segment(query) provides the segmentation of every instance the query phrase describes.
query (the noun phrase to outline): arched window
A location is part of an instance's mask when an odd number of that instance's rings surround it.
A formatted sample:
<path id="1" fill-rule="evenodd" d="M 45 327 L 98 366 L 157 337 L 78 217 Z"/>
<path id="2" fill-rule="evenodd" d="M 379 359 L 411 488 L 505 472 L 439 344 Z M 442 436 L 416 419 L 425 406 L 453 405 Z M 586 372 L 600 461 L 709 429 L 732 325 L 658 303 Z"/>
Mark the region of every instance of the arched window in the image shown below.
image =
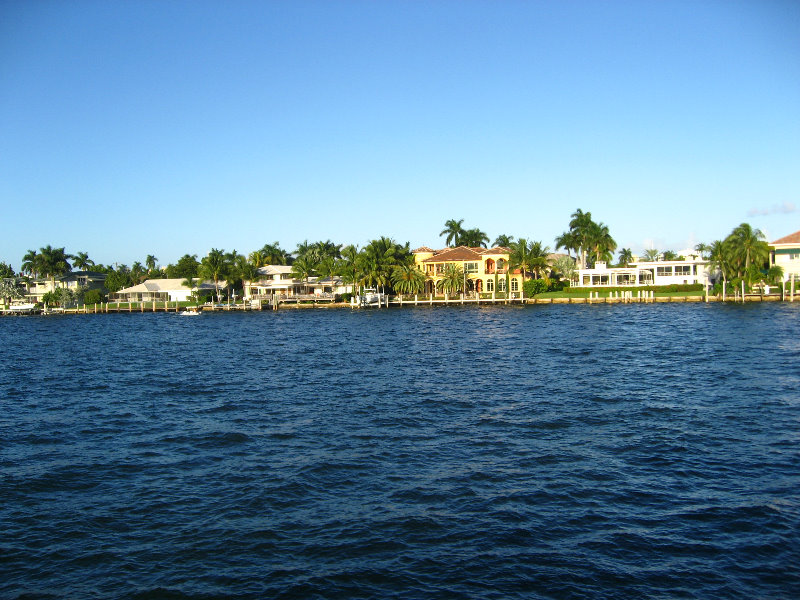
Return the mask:
<path id="1" fill-rule="evenodd" d="M 505 292 L 506 290 L 506 282 L 505 278 L 501 278 L 498 282 L 498 291 L 501 292 Z"/>
<path id="2" fill-rule="evenodd" d="M 490 292 L 494 291 L 494 281 L 490 279 L 486 281 L 486 289 L 489 293 Z"/>
<path id="3" fill-rule="evenodd" d="M 501 274 L 505 268 L 506 268 L 507 264 L 505 260 L 501 258 L 499 258 L 496 263 L 497 271 Z"/>
<path id="4" fill-rule="evenodd" d="M 517 279 L 512 279 L 511 282 L 511 291 L 515 292 L 519 291 L 519 284 Z"/>

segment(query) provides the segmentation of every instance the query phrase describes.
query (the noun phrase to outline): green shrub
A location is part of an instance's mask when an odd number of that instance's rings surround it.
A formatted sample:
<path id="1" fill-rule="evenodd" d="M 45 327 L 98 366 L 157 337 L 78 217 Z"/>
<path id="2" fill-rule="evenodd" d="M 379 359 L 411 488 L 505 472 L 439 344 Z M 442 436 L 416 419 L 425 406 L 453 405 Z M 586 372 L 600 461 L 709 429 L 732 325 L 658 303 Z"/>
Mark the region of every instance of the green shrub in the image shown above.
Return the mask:
<path id="1" fill-rule="evenodd" d="M 524 292 L 527 297 L 531 297 L 537 294 L 543 293 L 547 291 L 548 289 L 547 283 L 543 280 L 539 279 L 532 279 L 524 282 L 523 287 Z"/>
<path id="2" fill-rule="evenodd" d="M 104 296 L 101 290 L 97 289 L 93 289 L 86 292 L 83 298 L 84 304 L 96 304 L 100 303 L 104 301 Z"/>

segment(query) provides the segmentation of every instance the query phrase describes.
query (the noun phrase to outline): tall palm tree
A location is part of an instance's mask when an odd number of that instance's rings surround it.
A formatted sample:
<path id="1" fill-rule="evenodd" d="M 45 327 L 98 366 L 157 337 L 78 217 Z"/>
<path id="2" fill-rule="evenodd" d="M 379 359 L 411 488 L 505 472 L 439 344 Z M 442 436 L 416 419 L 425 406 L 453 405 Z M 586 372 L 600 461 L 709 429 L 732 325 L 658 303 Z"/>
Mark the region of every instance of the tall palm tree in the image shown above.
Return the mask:
<path id="1" fill-rule="evenodd" d="M 50 244 L 45 247 L 39 249 L 39 270 L 41 275 L 50 278 L 51 282 L 51 287 L 55 290 L 55 278 L 60 277 L 72 270 L 69 260 L 73 257 L 66 253 L 64 248 L 53 248 Z"/>
<path id="2" fill-rule="evenodd" d="M 146 274 L 145 270 L 143 266 L 139 261 L 135 261 L 132 266 L 130 272 L 132 279 L 135 284 L 141 283 L 142 281 L 146 279 Z"/>
<path id="3" fill-rule="evenodd" d="M 495 247 L 501 246 L 499 247 L 510 247 L 514 240 L 514 236 L 510 236 L 503 234 L 500 235 L 499 234 L 493 243 Z"/>
<path id="4" fill-rule="evenodd" d="M 694 247 L 695 251 L 699 254 L 702 259 L 707 259 L 709 255 L 711 248 L 710 246 L 706 244 L 701 242 Z"/>
<path id="5" fill-rule="evenodd" d="M 751 264 L 762 265 L 767 261 L 769 254 L 769 248 L 764 235 L 759 229 L 754 229 L 747 223 L 743 223 L 735 228 L 728 238 L 733 253 L 740 263 L 740 268 L 739 270 L 742 275 L 748 271 Z"/>
<path id="6" fill-rule="evenodd" d="M 336 261 L 336 273 L 341 276 L 344 284 L 353 286 L 355 292 L 355 288 L 361 278 L 362 268 L 362 257 L 357 246 L 353 245 L 348 245 L 341 249 L 341 258 Z"/>
<path id="7" fill-rule="evenodd" d="M 391 284 L 391 275 L 396 266 L 407 264 L 413 260 L 408 243 L 401 245 L 397 243 L 392 239 L 385 236 L 371 241 L 363 248 L 363 262 L 362 283 L 371 286 L 376 285 L 381 287 L 381 291 L 385 291 L 385 287 Z"/>
<path id="8" fill-rule="evenodd" d="M 474 228 L 463 231 L 459 240 L 459 245 L 471 247 L 486 247 L 489 241 L 488 235 L 478 228 Z"/>
<path id="9" fill-rule="evenodd" d="M 158 258 L 151 254 L 146 256 L 145 263 L 147 270 L 152 272 L 156 269 L 157 265 Z"/>
<path id="10" fill-rule="evenodd" d="M 202 259 L 198 271 L 201 278 L 206 279 L 210 279 L 214 281 L 216 294 L 218 303 L 220 300 L 220 290 L 219 281 L 228 276 L 230 266 L 225 254 L 224 250 L 212 248 L 208 255 Z"/>
<path id="11" fill-rule="evenodd" d="M 289 253 L 280 247 L 279 243 L 277 241 L 271 244 L 265 244 L 260 251 L 262 253 L 265 264 L 272 265 L 288 265 L 291 261 L 291 257 Z"/>
<path id="12" fill-rule="evenodd" d="M 448 246 L 456 246 L 461 245 L 461 238 L 465 232 L 462 226 L 463 219 L 457 221 L 454 219 L 450 219 L 445 222 L 445 228 L 440 232 L 439 236 L 446 236 L 445 241 Z"/>
<path id="13" fill-rule="evenodd" d="M 646 249 L 644 253 L 645 259 L 650 262 L 657 261 L 662 252 L 654 248 L 650 249 Z"/>
<path id="14" fill-rule="evenodd" d="M 603 260 L 610 260 L 610 256 L 617 247 L 616 241 L 611 237 L 608 226 L 602 223 L 591 222 L 588 228 L 590 247 L 593 253 L 594 261 Z"/>
<path id="15" fill-rule="evenodd" d="M 723 280 L 725 285 L 731 278 L 733 267 L 731 262 L 732 256 L 730 244 L 725 241 L 716 240 L 711 243 L 709 250 L 709 267 L 713 270 L 718 270 Z"/>
<path id="16" fill-rule="evenodd" d="M 266 261 L 264 252 L 260 250 L 250 252 L 249 259 L 250 262 L 254 267 L 259 268 L 268 264 Z"/>
<path id="17" fill-rule="evenodd" d="M 464 289 L 464 273 L 462 269 L 459 265 L 453 263 L 449 263 L 445 265 L 442 273 L 443 277 L 437 283 L 438 287 L 443 291 L 447 293 L 458 293 Z"/>
<path id="18" fill-rule="evenodd" d="M 39 275 L 40 259 L 38 253 L 34 250 L 28 250 L 26 254 L 23 257 L 21 265 L 21 271 L 35 278 Z"/>
<path id="19" fill-rule="evenodd" d="M 73 266 L 80 270 L 84 271 L 90 268 L 96 264 L 88 257 L 88 253 L 84 252 L 78 252 L 73 258 Z"/>
<path id="20" fill-rule="evenodd" d="M 632 250 L 629 248 L 622 248 L 619 253 L 618 262 L 619 266 L 628 267 L 633 260 Z"/>
<path id="21" fill-rule="evenodd" d="M 306 287 L 306 293 L 308 290 L 308 282 L 310 277 L 316 273 L 316 266 L 314 262 L 308 254 L 304 254 L 297 257 L 292 263 L 291 276 L 296 279 L 304 280 Z"/>
<path id="22" fill-rule="evenodd" d="M 426 278 L 424 274 L 416 265 L 407 264 L 395 267 L 392 273 L 392 283 L 394 288 L 398 293 L 405 294 L 419 294 L 424 288 Z"/>

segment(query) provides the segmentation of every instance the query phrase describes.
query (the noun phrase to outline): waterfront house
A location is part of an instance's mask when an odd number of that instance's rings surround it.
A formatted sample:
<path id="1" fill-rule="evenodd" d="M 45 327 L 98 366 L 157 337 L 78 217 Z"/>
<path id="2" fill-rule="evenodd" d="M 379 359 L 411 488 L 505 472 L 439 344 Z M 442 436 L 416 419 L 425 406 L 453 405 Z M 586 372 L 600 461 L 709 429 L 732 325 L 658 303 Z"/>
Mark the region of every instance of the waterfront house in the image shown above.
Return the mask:
<path id="1" fill-rule="evenodd" d="M 514 296 L 522 293 L 523 274 L 518 270 L 509 270 L 510 249 L 506 247 L 482 248 L 459 247 L 436 250 L 426 247 L 421 247 L 412 251 L 416 265 L 426 275 L 425 294 L 432 293 L 443 278 L 447 265 L 455 265 L 463 271 L 467 293 L 504 293 L 509 290 Z"/>
<path id="2" fill-rule="evenodd" d="M 216 289 L 213 281 L 199 281 L 194 290 L 183 284 L 184 279 L 149 279 L 141 283 L 118 291 L 110 295 L 111 301 L 118 302 L 181 302 L 190 301 L 193 291 L 198 290 L 204 293 L 214 293 Z M 220 282 L 220 288 L 224 287 L 225 282 Z"/>
<path id="3" fill-rule="evenodd" d="M 287 265 L 268 265 L 258 268 L 259 278 L 255 280 L 243 282 L 243 291 L 245 300 L 269 300 L 275 297 L 286 298 L 297 296 L 312 296 L 330 298 L 334 296 L 352 292 L 352 285 L 344 285 L 342 279 L 336 276 L 327 278 L 309 277 L 307 281 L 292 277 L 292 267 Z"/>
<path id="4" fill-rule="evenodd" d="M 710 273 L 708 269 L 708 262 L 697 255 L 688 253 L 679 260 L 661 261 L 640 261 L 637 257 L 626 267 L 608 267 L 606 262 L 597 261 L 592 269 L 579 269 L 576 274 L 577 280 L 572 284 L 578 287 L 624 287 L 657 286 L 676 284 L 704 284 L 709 283 Z"/>
<path id="5" fill-rule="evenodd" d="M 44 295 L 57 289 L 68 289 L 74 292 L 96 289 L 104 289 L 106 274 L 104 273 L 89 271 L 73 271 L 61 276 L 53 279 L 47 278 L 40 278 L 29 280 L 26 287 L 25 296 L 26 301 L 36 303 L 41 302 Z"/>
<path id="6" fill-rule="evenodd" d="M 783 277 L 784 281 L 788 281 L 793 277 L 795 281 L 800 280 L 800 230 L 787 236 L 778 239 L 770 243 L 770 265 L 776 265 L 783 268 Z"/>

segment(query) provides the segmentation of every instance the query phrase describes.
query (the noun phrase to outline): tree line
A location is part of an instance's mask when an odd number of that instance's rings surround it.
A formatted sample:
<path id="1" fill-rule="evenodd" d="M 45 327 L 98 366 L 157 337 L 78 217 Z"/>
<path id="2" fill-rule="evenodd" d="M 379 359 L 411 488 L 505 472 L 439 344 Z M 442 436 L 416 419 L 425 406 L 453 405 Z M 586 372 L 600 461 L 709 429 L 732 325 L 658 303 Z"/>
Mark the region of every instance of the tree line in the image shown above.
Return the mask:
<path id="1" fill-rule="evenodd" d="M 339 244 L 329 240 L 311 242 L 304 240 L 290 253 L 277 242 L 268 243 L 246 256 L 237 252 L 214 248 L 200 260 L 196 254 L 185 254 L 173 264 L 160 267 L 156 256 L 148 254 L 143 262 L 136 261 L 129 268 L 126 264 L 105 265 L 93 262 L 85 251 L 70 255 L 64 248 L 55 248 L 50 245 L 25 253 L 21 265 L 21 275 L 53 281 L 75 269 L 106 274 L 105 288 L 112 293 L 148 279 L 163 278 L 180 278 L 191 288 L 200 280 L 213 281 L 219 297 L 222 284 L 231 289 L 241 289 L 243 282 L 257 280 L 259 268 L 268 265 L 290 265 L 293 278 L 308 282 L 311 277 L 327 279 L 339 276 L 345 285 L 372 287 L 408 294 L 418 293 L 424 289 L 426 277 L 416 266 L 408 242 L 401 244 L 386 236 L 369 241 L 364 247 Z M 501 234 L 495 238 L 494 245 L 506 248 L 509 253 L 509 269 L 522 271 L 524 278 L 571 280 L 576 268 L 588 268 L 601 260 L 611 263 L 617 244 L 606 225 L 593 219 L 591 213 L 578 209 L 570 216 L 569 229 L 555 238 L 555 249 L 565 249 L 568 255 L 552 259 L 550 249 L 543 242 Z M 767 275 L 768 246 L 761 231 L 743 223 L 724 239 L 696 246 L 695 250 L 719 270 L 723 281 L 749 285 L 766 277 L 771 280 L 781 278 L 780 267 L 773 267 Z M 487 247 L 490 237 L 478 228 L 465 228 L 463 219 L 449 219 L 440 234 L 447 246 Z M 438 284 L 443 291 L 454 293 L 465 289 L 468 281 L 460 267 L 448 264 Z M 674 252 L 651 249 L 644 253 L 647 260 L 675 260 L 679 258 Z M 622 248 L 619 253 L 618 266 L 627 266 L 633 258 L 630 248 Z M 15 277 L 10 265 L 0 262 L 0 277 Z"/>

